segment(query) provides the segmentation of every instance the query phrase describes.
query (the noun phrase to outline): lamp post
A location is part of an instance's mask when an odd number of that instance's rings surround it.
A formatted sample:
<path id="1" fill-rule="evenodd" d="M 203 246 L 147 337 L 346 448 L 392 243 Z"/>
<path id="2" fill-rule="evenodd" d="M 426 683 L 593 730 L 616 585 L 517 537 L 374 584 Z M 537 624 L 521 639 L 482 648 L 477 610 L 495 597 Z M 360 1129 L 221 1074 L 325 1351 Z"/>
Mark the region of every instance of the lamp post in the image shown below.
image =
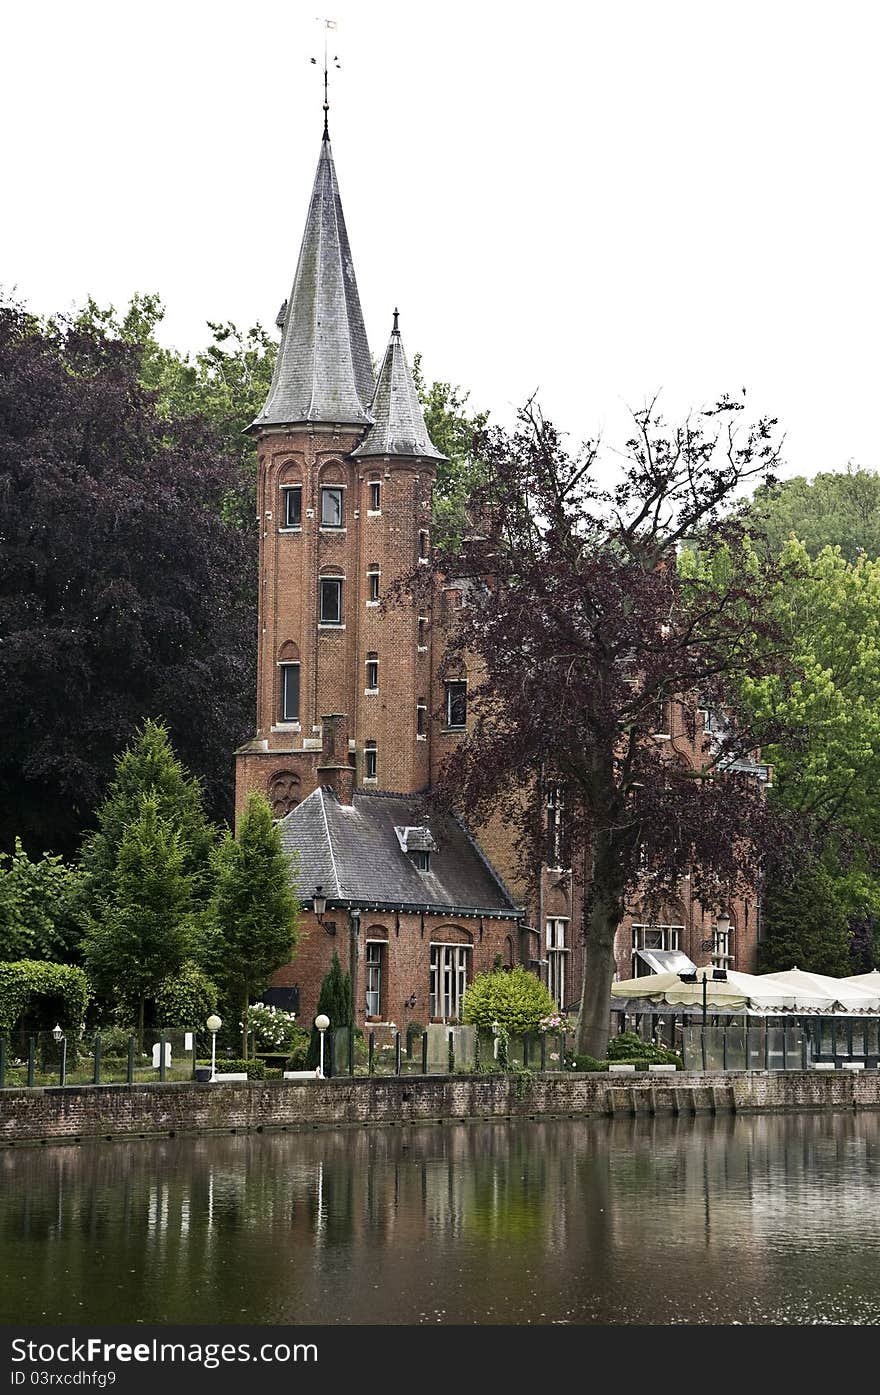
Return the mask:
<path id="1" fill-rule="evenodd" d="M 319 1074 L 320 1078 L 324 1079 L 324 1034 L 330 1025 L 330 1021 L 327 1015 L 322 1013 L 317 1016 L 314 1024 L 319 1033 L 319 1046 L 320 1050 L 319 1063 Z"/>
<path id="2" fill-rule="evenodd" d="M 52 1030 L 52 1034 L 56 1044 L 60 1044 L 61 1048 L 61 1055 L 59 1075 L 59 1085 L 64 1086 L 66 1079 L 66 1061 L 67 1047 L 66 1036 L 58 1023 Z"/>
<path id="3" fill-rule="evenodd" d="M 206 1021 L 207 1028 L 211 1034 L 211 1080 L 214 1080 L 216 1072 L 216 1035 L 222 1025 L 222 1021 L 216 1014 L 212 1014 Z"/>
<path id="4" fill-rule="evenodd" d="M 361 911 L 356 907 L 349 907 L 350 925 L 350 962 L 349 966 L 351 989 L 351 1019 L 350 1028 L 353 1035 L 356 1025 L 356 1004 L 358 1000 L 358 963 L 359 951 L 358 938 L 360 926 Z"/>

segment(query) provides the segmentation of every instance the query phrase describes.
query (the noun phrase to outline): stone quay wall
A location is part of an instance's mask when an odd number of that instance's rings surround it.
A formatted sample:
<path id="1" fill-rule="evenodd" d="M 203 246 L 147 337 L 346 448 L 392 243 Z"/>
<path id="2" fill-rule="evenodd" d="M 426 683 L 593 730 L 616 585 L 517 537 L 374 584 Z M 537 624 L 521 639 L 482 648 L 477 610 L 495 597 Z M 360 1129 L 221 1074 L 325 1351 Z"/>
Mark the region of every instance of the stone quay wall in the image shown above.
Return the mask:
<path id="1" fill-rule="evenodd" d="M 880 1108 L 880 1071 L 839 1072 L 759 1072 L 659 1075 L 590 1073 L 349 1078 L 339 1077 L 324 1081 L 193 1083 L 56 1087 L 0 1090 L 0 1146 L 47 1142 L 280 1129 L 304 1130 L 345 1126 L 399 1125 L 450 1120 L 588 1116 L 599 1114 L 675 1114 Z"/>

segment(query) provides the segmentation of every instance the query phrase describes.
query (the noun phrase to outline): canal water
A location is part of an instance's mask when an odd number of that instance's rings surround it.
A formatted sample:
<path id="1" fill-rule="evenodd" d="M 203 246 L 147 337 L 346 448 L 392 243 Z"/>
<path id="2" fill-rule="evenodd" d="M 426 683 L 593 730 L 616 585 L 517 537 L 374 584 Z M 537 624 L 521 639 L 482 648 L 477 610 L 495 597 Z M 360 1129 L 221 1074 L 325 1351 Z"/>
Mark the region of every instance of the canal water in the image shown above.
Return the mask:
<path id="1" fill-rule="evenodd" d="M 466 1123 L 301 1134 L 275 1133 L 0 1150 L 0 1322 L 83 1322 L 330 1324 L 880 1323 L 880 1112 L 704 1118 Z"/>

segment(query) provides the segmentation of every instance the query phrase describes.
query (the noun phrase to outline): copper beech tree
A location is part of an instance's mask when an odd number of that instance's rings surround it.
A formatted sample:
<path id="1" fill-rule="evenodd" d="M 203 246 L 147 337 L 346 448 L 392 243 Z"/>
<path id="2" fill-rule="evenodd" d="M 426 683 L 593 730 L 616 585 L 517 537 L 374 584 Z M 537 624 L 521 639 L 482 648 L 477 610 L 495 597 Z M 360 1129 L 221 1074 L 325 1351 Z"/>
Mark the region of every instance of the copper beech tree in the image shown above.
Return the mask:
<path id="1" fill-rule="evenodd" d="M 634 416 L 635 430 L 617 460 L 617 482 L 605 486 L 606 465 L 595 442 L 573 454 L 532 403 L 523 411 L 514 435 L 495 430 L 479 438 L 480 482 L 471 499 L 471 518 L 480 524 L 456 553 L 439 553 L 422 585 L 460 583 L 466 595 L 443 660 L 447 675 L 468 671 L 469 730 L 443 769 L 438 795 L 476 825 L 499 813 L 518 830 L 522 873 L 534 884 L 545 849 L 544 793 L 548 779 L 562 788 L 573 875 L 584 883 L 583 970 L 577 1050 L 602 1058 L 607 1046 L 615 932 L 628 906 L 658 906 L 687 873 L 703 906 L 716 912 L 735 891 L 754 884 L 764 848 L 784 841 L 748 760 L 769 732 L 757 730 L 741 697 L 751 681 L 785 669 L 785 658 L 766 607 L 767 569 L 730 512 L 747 479 L 770 477 L 778 455 L 771 419 L 739 428 L 741 405 L 726 398 L 675 428 L 666 427 L 653 404 Z M 680 703 L 699 757 L 695 764 L 671 760 L 668 744 L 657 741 L 662 704 Z M 703 738 L 702 708 L 718 714 L 713 735 Z"/>

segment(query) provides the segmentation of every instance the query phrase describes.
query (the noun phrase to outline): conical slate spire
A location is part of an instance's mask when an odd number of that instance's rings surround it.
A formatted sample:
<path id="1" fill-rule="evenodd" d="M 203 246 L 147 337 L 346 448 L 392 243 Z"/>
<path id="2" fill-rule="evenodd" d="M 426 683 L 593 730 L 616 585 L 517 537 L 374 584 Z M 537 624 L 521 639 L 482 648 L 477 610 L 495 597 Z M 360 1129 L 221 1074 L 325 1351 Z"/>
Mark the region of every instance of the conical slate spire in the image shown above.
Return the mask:
<path id="1" fill-rule="evenodd" d="M 370 424 L 369 403 L 374 390 L 373 372 L 329 138 L 324 135 L 293 287 L 284 317 L 281 342 L 269 396 L 251 429 L 282 424 L 315 423 L 362 426 Z"/>
<path id="2" fill-rule="evenodd" d="M 441 460 L 446 458 L 433 444 L 428 433 L 422 409 L 402 345 L 398 325 L 398 312 L 395 308 L 394 325 L 377 382 L 370 409 L 374 422 L 363 441 L 352 453 L 354 458 L 387 457 L 417 457 Z"/>

